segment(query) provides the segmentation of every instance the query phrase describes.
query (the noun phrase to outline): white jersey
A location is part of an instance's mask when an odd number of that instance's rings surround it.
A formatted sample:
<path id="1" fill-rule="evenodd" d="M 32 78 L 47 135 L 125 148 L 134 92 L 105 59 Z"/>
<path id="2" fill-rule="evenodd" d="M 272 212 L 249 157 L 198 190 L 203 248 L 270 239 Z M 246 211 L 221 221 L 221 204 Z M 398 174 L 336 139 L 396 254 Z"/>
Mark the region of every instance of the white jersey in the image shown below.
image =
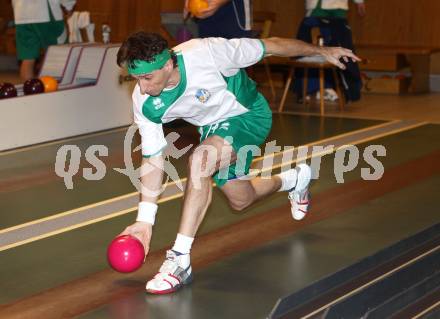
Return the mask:
<path id="1" fill-rule="evenodd" d="M 177 53 L 178 66 L 181 78 L 179 84 L 171 89 L 166 89 L 158 96 L 141 95 L 139 85 L 134 86 L 133 96 L 134 119 L 139 128 L 142 139 L 142 155 L 147 156 L 159 154 L 166 144 L 162 127 L 162 123 L 170 122 L 176 119 L 182 119 L 197 126 L 210 125 L 247 112 L 252 106 L 259 94 L 256 89 L 255 82 L 248 78 L 243 68 L 247 67 L 256 63 L 264 57 L 265 49 L 262 40 L 245 38 L 228 40 L 221 38 L 207 38 L 203 39 L 194 39 L 180 45 L 173 49 Z"/>
<path id="2" fill-rule="evenodd" d="M 55 21 L 63 21 L 63 13 L 61 7 L 61 5 L 67 9 L 65 10 L 71 11 L 77 1 L 75 0 L 13 0 L 12 3 L 14 14 L 15 24 L 23 24 L 38 23 L 49 22 L 50 20 L 49 7 Z"/>

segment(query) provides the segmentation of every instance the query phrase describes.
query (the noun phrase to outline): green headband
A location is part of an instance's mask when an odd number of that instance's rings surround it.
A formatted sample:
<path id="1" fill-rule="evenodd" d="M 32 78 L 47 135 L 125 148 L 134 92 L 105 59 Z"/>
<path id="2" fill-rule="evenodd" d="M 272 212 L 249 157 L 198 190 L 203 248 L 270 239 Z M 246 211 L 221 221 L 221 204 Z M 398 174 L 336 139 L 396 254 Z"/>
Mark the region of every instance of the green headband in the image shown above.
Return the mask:
<path id="1" fill-rule="evenodd" d="M 144 60 L 134 60 L 132 64 L 129 62 L 127 68 L 130 75 L 140 75 L 150 73 L 154 71 L 162 68 L 165 64 L 171 57 L 170 51 L 167 48 L 160 53 L 154 56 L 152 61 L 149 62 Z"/>

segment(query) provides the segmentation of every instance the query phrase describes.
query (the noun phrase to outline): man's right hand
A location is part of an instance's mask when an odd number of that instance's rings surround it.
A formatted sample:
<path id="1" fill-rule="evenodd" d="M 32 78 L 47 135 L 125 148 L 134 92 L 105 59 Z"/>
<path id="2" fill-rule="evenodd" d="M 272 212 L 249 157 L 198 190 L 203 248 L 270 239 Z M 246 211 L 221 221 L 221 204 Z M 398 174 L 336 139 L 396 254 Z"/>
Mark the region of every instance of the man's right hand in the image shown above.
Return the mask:
<path id="1" fill-rule="evenodd" d="M 149 251 L 150 244 L 152 233 L 152 225 L 149 223 L 144 222 L 140 222 L 138 221 L 131 225 L 126 228 L 120 235 L 130 235 L 134 236 L 140 240 L 144 247 L 145 251 L 145 255 L 147 255 Z"/>

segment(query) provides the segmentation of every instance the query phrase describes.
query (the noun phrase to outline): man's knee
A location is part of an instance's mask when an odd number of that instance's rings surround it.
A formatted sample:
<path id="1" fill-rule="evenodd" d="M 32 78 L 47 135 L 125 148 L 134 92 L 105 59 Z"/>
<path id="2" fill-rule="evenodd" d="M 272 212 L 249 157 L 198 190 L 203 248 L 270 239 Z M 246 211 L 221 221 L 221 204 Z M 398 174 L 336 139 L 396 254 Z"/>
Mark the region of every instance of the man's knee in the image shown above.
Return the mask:
<path id="1" fill-rule="evenodd" d="M 205 147 L 201 148 L 196 148 L 189 158 L 188 162 L 188 166 L 190 174 L 198 174 L 199 177 L 208 177 L 212 176 L 215 171 L 216 163 L 216 153 L 215 155 L 216 149 L 214 148 Z"/>
<path id="2" fill-rule="evenodd" d="M 247 200 L 229 200 L 229 203 L 232 209 L 239 212 L 244 210 L 248 207 L 249 207 L 252 202 L 253 201 Z"/>
<path id="3" fill-rule="evenodd" d="M 229 204 L 231 208 L 237 211 L 242 211 L 248 207 L 254 202 L 256 198 L 256 194 L 255 190 L 253 186 L 249 181 L 241 180 L 231 180 L 226 183 L 221 189 L 225 195 L 228 200 Z"/>

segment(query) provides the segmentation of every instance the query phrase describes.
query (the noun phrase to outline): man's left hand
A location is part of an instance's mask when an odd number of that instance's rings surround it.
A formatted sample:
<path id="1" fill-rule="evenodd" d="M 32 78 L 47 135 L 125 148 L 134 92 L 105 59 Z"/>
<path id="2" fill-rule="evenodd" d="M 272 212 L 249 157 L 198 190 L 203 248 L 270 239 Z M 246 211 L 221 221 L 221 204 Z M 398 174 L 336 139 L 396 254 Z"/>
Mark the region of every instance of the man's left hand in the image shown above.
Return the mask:
<path id="1" fill-rule="evenodd" d="M 351 50 L 345 48 L 339 47 L 322 47 L 321 50 L 320 54 L 329 62 L 342 69 L 346 68 L 344 64 L 340 61 L 341 57 L 345 62 L 349 62 L 350 58 L 353 62 L 358 62 L 362 60 L 354 54 Z"/>

